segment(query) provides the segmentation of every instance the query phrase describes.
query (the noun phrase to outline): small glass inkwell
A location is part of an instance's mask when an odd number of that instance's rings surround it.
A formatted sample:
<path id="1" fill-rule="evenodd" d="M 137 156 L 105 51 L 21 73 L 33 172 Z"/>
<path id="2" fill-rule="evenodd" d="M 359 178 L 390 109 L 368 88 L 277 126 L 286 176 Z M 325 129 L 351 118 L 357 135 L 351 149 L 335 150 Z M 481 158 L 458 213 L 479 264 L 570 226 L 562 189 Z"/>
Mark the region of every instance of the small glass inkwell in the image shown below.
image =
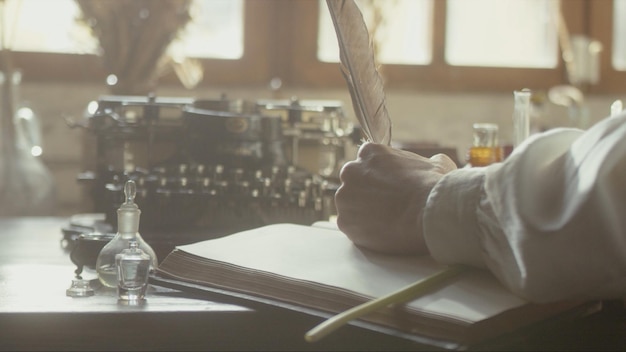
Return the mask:
<path id="1" fill-rule="evenodd" d="M 488 123 L 475 123 L 473 126 L 473 146 L 469 149 L 468 156 L 468 163 L 473 167 L 486 166 L 503 160 L 503 149 L 498 143 L 498 127 L 496 124 Z"/>
<path id="2" fill-rule="evenodd" d="M 148 271 L 153 270 L 158 266 L 157 256 L 149 244 L 144 241 L 138 231 L 141 212 L 134 201 L 136 193 L 136 185 L 134 181 L 128 180 L 125 184 L 124 189 L 125 201 L 117 211 L 118 227 L 118 231 L 114 237 L 103 247 L 98 256 L 96 263 L 96 270 L 100 281 L 105 287 L 114 288 L 118 288 L 118 272 L 116 260 L 116 256 L 126 250 L 132 250 L 131 245 L 134 241 L 134 245 L 150 258 Z"/>
<path id="3" fill-rule="evenodd" d="M 118 299 L 124 301 L 139 302 L 144 300 L 148 284 L 148 278 L 150 270 L 151 261 L 151 257 L 141 250 L 137 241 L 131 240 L 129 243 L 129 248 L 125 249 L 120 253 L 116 255 L 117 281 Z"/>

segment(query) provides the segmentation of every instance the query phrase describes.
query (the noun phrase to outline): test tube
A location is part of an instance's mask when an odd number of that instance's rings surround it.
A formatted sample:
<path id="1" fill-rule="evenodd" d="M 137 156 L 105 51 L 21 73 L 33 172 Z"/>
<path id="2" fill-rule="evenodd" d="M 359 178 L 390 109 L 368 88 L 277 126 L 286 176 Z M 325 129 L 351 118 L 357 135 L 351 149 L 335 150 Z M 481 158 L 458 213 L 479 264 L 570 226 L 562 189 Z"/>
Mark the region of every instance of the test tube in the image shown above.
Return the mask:
<path id="1" fill-rule="evenodd" d="M 623 106 L 622 101 L 618 99 L 611 104 L 611 115 L 612 117 L 617 115 L 623 111 Z"/>
<path id="2" fill-rule="evenodd" d="M 513 139 L 513 146 L 516 147 L 524 141 L 529 136 L 530 116 L 530 112 L 531 104 L 530 106 L 531 91 L 528 89 L 523 89 L 514 91 L 514 105 L 513 122 L 514 128 Z"/>

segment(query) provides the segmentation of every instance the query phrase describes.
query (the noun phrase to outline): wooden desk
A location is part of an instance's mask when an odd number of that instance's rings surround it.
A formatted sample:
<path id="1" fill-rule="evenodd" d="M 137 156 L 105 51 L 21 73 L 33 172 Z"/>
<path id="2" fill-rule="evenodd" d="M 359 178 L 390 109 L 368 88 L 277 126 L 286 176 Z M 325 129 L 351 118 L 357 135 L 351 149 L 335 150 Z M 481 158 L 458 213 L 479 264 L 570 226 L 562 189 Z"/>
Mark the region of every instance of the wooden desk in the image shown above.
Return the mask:
<path id="1" fill-rule="evenodd" d="M 145 306 L 137 307 L 118 305 L 115 290 L 98 289 L 92 297 L 74 298 L 66 296 L 76 267 L 70 260 L 68 251 L 61 247 L 61 228 L 67 224 L 68 218 L 0 218 L 0 350 L 166 350 L 344 350 L 348 349 L 365 350 L 416 349 L 413 343 L 351 327 L 320 343 L 307 344 L 302 335 L 321 320 L 291 312 L 265 312 L 244 307 L 210 301 L 174 290 L 151 286 Z M 84 274 L 87 279 L 90 274 L 87 270 Z"/>
<path id="2" fill-rule="evenodd" d="M 319 318 L 297 313 L 273 309 L 266 311 L 211 301 L 174 290 L 151 286 L 146 305 L 139 307 L 119 306 L 114 291 L 98 290 L 95 296 L 82 298 L 67 297 L 65 291 L 70 286 L 75 267 L 69 259 L 69 254 L 61 246 L 61 227 L 67 224 L 66 218 L 0 218 L 0 350 L 165 350 L 379 350 L 431 350 L 433 348 L 350 326 L 343 328 L 319 343 L 309 344 L 303 340 L 303 333 L 320 322 Z M 626 349 L 626 318 L 623 311 L 598 314 L 557 327 L 542 327 L 520 337 L 501 340 L 479 348 L 502 350 L 552 350 L 575 349 L 581 350 Z"/>

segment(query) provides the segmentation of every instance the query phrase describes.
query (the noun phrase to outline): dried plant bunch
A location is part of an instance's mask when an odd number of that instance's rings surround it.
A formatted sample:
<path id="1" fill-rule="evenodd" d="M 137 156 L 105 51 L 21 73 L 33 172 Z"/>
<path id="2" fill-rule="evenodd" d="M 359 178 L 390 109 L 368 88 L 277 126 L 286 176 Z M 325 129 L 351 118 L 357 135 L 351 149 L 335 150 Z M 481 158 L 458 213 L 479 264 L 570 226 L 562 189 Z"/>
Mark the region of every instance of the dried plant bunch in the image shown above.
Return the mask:
<path id="1" fill-rule="evenodd" d="M 120 0 L 112 1 L 90 0 L 75 0 L 82 12 L 82 17 L 78 19 L 90 27 L 94 36 L 98 39 L 104 66 L 108 73 L 116 75 L 118 80 L 117 84 L 111 87 L 114 94 L 144 94 L 149 93 L 156 83 L 160 70 L 159 66 L 170 44 L 187 24 L 191 18 L 189 11 L 192 0 Z"/>

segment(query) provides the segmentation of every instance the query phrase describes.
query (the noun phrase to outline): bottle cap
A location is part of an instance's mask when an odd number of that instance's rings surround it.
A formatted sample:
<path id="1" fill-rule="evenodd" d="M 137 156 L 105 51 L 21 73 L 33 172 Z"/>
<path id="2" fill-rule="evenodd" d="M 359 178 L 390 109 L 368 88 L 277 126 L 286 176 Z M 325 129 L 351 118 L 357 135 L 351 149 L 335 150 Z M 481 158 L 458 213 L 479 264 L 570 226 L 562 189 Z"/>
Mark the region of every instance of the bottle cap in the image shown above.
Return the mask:
<path id="1" fill-rule="evenodd" d="M 125 201 L 117 211 L 118 221 L 118 232 L 125 233 L 134 233 L 138 232 L 139 228 L 140 214 L 141 212 L 137 205 L 134 201 L 136 193 L 136 183 L 132 180 L 128 180 L 125 184 L 124 189 Z"/>

